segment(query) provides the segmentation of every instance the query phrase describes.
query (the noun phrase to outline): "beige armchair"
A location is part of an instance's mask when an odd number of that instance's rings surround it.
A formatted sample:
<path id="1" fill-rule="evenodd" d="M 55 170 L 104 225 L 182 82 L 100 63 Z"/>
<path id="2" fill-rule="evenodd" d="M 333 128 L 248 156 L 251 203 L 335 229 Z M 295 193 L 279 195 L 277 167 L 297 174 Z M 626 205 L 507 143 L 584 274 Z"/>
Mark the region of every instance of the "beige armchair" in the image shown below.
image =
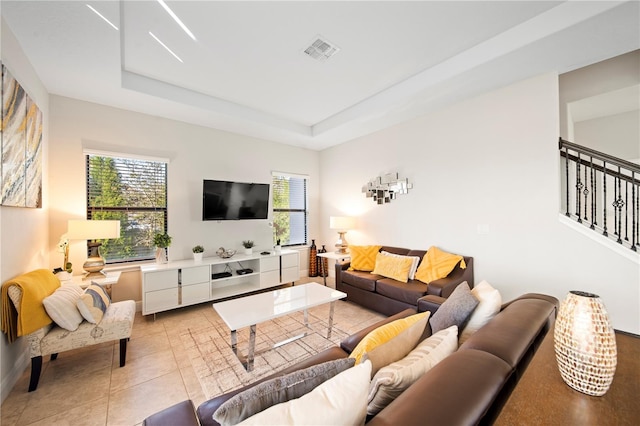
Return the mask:
<path id="1" fill-rule="evenodd" d="M 131 334 L 135 313 L 135 302 L 132 300 L 110 303 L 102 319 L 96 324 L 91 323 L 84 319 L 75 331 L 70 331 L 60 327 L 53 322 L 23 336 L 28 342 L 31 360 L 31 374 L 29 388 L 29 392 L 36 390 L 41 372 L 43 356 L 51 355 L 51 360 L 56 360 L 58 353 L 104 342 L 119 340 L 120 348 L 120 367 L 125 366 L 127 342 Z M 20 286 L 7 282 L 8 286 L 6 291 L 19 317 L 22 304 L 23 293 Z M 45 280 L 51 279 L 45 273 Z M 58 279 L 51 273 L 52 279 Z M 19 281 L 19 277 L 11 281 Z"/>

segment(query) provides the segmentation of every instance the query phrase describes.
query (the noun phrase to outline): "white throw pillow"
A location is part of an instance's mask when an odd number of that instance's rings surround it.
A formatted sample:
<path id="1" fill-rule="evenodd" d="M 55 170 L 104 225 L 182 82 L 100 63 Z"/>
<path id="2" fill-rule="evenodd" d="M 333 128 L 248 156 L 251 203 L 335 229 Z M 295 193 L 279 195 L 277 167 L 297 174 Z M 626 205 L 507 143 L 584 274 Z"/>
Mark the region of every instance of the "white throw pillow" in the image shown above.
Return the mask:
<path id="1" fill-rule="evenodd" d="M 71 284 L 65 284 L 57 288 L 55 292 L 43 299 L 43 304 L 47 313 L 56 324 L 60 327 L 70 331 L 75 331 L 83 320 L 82 316 L 76 305 L 83 292 L 82 287 Z"/>
<path id="2" fill-rule="evenodd" d="M 409 256 L 399 255 L 392 253 L 384 251 L 379 252 L 383 255 L 400 258 L 405 258 L 407 257 L 412 259 L 412 263 L 409 271 L 408 278 L 409 280 L 413 280 L 415 278 L 415 274 L 416 272 L 421 258 L 417 256 Z"/>
<path id="3" fill-rule="evenodd" d="M 307 424 L 322 425 L 363 425 L 366 417 L 367 393 L 370 381 L 371 363 L 367 361 L 346 370 L 323 383 L 302 397 L 279 404 L 273 406 L 244 420 L 238 425 L 303 425 Z"/>
<path id="4" fill-rule="evenodd" d="M 374 415 L 383 409 L 405 390 L 443 359 L 458 349 L 458 327 L 454 325 L 436 333 L 423 341 L 403 359 L 382 368 L 378 372 L 373 378 L 369 386 L 367 414 Z"/>
<path id="5" fill-rule="evenodd" d="M 502 303 L 502 299 L 499 291 L 491 286 L 487 281 L 484 280 L 471 290 L 471 294 L 480 302 L 472 313 L 466 325 L 460 334 L 459 343 L 460 345 L 466 341 L 470 336 L 482 327 L 496 315 L 500 311 Z"/>

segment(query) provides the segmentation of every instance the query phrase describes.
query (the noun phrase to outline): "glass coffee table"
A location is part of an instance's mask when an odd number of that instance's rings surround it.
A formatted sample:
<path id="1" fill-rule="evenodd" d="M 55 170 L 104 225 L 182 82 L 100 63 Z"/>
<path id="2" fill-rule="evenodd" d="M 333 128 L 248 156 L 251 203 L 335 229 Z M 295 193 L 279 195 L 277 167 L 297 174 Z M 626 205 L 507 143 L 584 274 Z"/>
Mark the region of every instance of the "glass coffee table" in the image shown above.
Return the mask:
<path id="1" fill-rule="evenodd" d="M 232 349 L 247 371 L 252 371 L 255 353 L 256 325 L 292 313 L 303 311 L 305 327 L 309 327 L 308 320 L 308 309 L 330 302 L 330 307 L 328 323 L 327 339 L 330 339 L 331 335 L 335 301 L 347 297 L 345 293 L 314 283 L 310 283 L 243 297 L 213 304 L 213 307 L 231 331 L 231 343 Z M 248 354 L 244 363 L 238 352 L 237 337 L 237 330 L 248 326 L 250 330 Z M 302 334 L 274 345 L 277 347 L 306 335 Z"/>

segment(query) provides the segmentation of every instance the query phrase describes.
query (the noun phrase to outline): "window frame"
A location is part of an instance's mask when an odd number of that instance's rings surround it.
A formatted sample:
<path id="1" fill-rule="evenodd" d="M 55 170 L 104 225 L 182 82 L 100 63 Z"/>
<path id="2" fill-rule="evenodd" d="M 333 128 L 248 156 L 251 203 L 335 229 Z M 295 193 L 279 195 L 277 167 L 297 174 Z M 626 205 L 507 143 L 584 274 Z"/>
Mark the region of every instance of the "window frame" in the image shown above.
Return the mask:
<path id="1" fill-rule="evenodd" d="M 271 176 L 271 180 L 272 192 L 271 196 L 272 206 L 273 218 L 274 222 L 276 213 L 281 213 L 285 212 L 294 213 L 303 213 L 304 223 L 304 241 L 294 243 L 282 244 L 282 247 L 299 247 L 308 245 L 309 237 L 309 176 L 305 175 L 276 171 L 272 171 Z M 302 179 L 304 182 L 304 195 L 303 199 L 304 203 L 304 208 L 300 209 L 291 209 L 293 208 L 284 209 L 276 208 L 274 204 L 275 188 L 275 179 L 278 177 L 282 177 L 298 179 Z M 274 228 L 274 245 L 276 237 Z"/>
<path id="2" fill-rule="evenodd" d="M 168 233 L 168 166 L 169 160 L 163 158 L 115 152 L 110 152 L 85 149 L 83 153 L 85 157 L 85 172 L 86 220 L 92 220 L 94 214 L 98 212 L 115 212 L 119 213 L 128 212 L 162 212 L 164 227 L 161 232 Z M 160 163 L 164 164 L 164 193 L 165 207 L 118 206 L 108 207 L 102 206 L 96 207 L 90 205 L 91 194 L 90 193 L 90 172 L 91 174 L 90 160 L 91 156 L 98 157 L 129 160 L 134 160 Z M 138 262 L 144 262 L 156 259 L 152 251 L 149 256 L 142 256 L 129 259 L 105 260 L 105 264 L 109 265 L 128 264 Z M 90 253 L 89 241 L 87 241 L 87 253 Z"/>

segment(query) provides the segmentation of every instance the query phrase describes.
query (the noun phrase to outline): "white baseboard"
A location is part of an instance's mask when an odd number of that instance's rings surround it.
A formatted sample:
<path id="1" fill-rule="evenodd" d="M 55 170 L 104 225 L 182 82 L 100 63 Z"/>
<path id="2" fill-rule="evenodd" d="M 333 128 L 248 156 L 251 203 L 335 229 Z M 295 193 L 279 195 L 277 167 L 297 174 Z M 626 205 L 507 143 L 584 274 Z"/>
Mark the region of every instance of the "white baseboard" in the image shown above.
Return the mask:
<path id="1" fill-rule="evenodd" d="M 4 402 L 5 400 L 13 389 L 13 388 L 22 375 L 25 369 L 29 367 L 30 361 L 29 351 L 28 347 L 25 347 L 25 350 L 16 362 L 11 370 L 2 381 L 0 390 L 0 394 L 1 402 Z"/>

